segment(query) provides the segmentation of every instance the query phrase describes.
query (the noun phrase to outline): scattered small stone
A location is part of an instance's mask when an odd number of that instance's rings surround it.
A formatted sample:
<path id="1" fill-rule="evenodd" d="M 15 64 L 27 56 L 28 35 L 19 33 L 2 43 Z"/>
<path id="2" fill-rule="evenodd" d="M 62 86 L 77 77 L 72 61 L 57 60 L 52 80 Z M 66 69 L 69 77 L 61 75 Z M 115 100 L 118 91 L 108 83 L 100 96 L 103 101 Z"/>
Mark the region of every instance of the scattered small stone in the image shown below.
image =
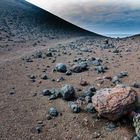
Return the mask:
<path id="1" fill-rule="evenodd" d="M 49 111 L 50 116 L 55 117 L 57 117 L 59 113 L 55 107 L 51 107 Z"/>
<path id="2" fill-rule="evenodd" d="M 123 78 L 127 76 L 128 76 L 128 72 L 127 71 L 123 71 L 121 72 L 116 76 L 119 78 Z"/>
<path id="3" fill-rule="evenodd" d="M 78 113 L 82 110 L 81 109 L 76 103 L 71 101 L 71 102 L 68 103 L 68 106 L 72 109 L 73 113 Z"/>
<path id="4" fill-rule="evenodd" d="M 92 102 L 92 98 L 90 96 L 86 96 L 85 99 L 85 100 L 87 103 L 91 103 Z"/>
<path id="5" fill-rule="evenodd" d="M 137 136 L 136 136 L 132 139 L 135 140 L 140 140 L 140 138 Z"/>
<path id="6" fill-rule="evenodd" d="M 98 66 L 94 69 L 96 70 L 98 74 L 101 73 L 105 73 L 108 68 L 104 66 Z"/>
<path id="7" fill-rule="evenodd" d="M 38 121 L 37 123 L 40 125 L 44 124 L 43 123 L 43 121 Z"/>
<path id="8" fill-rule="evenodd" d="M 106 126 L 105 129 L 108 131 L 114 131 L 118 126 L 118 124 L 113 122 L 109 122 Z"/>
<path id="9" fill-rule="evenodd" d="M 114 76 L 112 79 L 112 83 L 117 84 L 121 83 L 121 81 L 118 76 Z"/>
<path id="10" fill-rule="evenodd" d="M 9 91 L 11 92 L 8 94 L 13 95 L 15 94 L 15 91 Z"/>
<path id="11" fill-rule="evenodd" d="M 69 69 L 68 71 L 67 69 L 66 74 L 68 76 L 72 75 L 72 73 Z"/>
<path id="12" fill-rule="evenodd" d="M 96 113 L 96 111 L 92 103 L 88 103 L 87 108 L 86 106 L 86 111 L 90 113 Z"/>
<path id="13" fill-rule="evenodd" d="M 43 74 L 41 77 L 41 79 L 45 80 L 49 79 L 48 78 L 47 74 Z"/>
<path id="14" fill-rule="evenodd" d="M 95 94 L 96 90 L 97 89 L 93 86 L 90 87 L 84 91 L 84 96 L 83 94 L 84 98 L 86 96 L 90 96 L 91 97 Z"/>
<path id="15" fill-rule="evenodd" d="M 100 133 L 94 132 L 93 134 L 93 138 L 98 138 L 102 135 Z"/>
<path id="16" fill-rule="evenodd" d="M 31 57 L 27 57 L 26 56 L 25 61 L 30 63 L 34 61 L 33 60 Z"/>
<path id="17" fill-rule="evenodd" d="M 56 71 L 59 72 L 65 73 L 67 70 L 67 69 L 66 65 L 62 63 L 58 63 L 56 66 Z"/>
<path id="18" fill-rule="evenodd" d="M 84 80 L 81 80 L 80 83 L 81 86 L 87 86 L 88 84 L 88 82 Z"/>
<path id="19" fill-rule="evenodd" d="M 47 53 L 46 54 L 47 57 L 52 57 L 52 55 L 53 57 L 52 52 L 49 52 Z"/>
<path id="20" fill-rule="evenodd" d="M 93 58 L 92 64 L 95 66 L 100 66 L 102 62 L 103 61 L 99 58 L 95 58 L 94 60 Z"/>
<path id="21" fill-rule="evenodd" d="M 55 81 L 60 82 L 66 80 L 62 77 L 61 77 Z"/>
<path id="22" fill-rule="evenodd" d="M 134 82 L 132 85 L 132 87 L 136 88 L 140 88 L 140 83 Z"/>
<path id="23" fill-rule="evenodd" d="M 73 86 L 69 85 L 66 85 L 62 87 L 60 92 L 62 96 L 63 99 L 66 100 L 70 100 L 74 98 L 75 96 L 75 90 Z"/>
<path id="24" fill-rule="evenodd" d="M 36 129 L 36 130 L 39 135 L 42 131 L 42 127 L 41 126 L 37 126 Z"/>
<path id="25" fill-rule="evenodd" d="M 53 118 L 49 115 L 47 115 L 47 120 L 51 120 Z"/>
<path id="26" fill-rule="evenodd" d="M 32 97 L 36 97 L 37 95 L 37 93 L 33 93 Z"/>
<path id="27" fill-rule="evenodd" d="M 48 89 L 44 89 L 42 92 L 43 96 L 50 96 L 51 95 L 51 91 Z"/>
<path id="28" fill-rule="evenodd" d="M 133 126 L 135 127 L 135 131 L 138 138 L 139 137 L 140 139 L 140 114 L 136 114 L 138 115 L 134 116 L 133 121 Z"/>
<path id="29" fill-rule="evenodd" d="M 32 79 L 36 79 L 36 76 L 32 74 L 33 75 L 28 76 L 30 77 L 30 79 L 34 80 Z"/>
<path id="30" fill-rule="evenodd" d="M 86 62 L 82 62 L 77 65 L 74 65 L 71 69 L 72 72 L 76 73 L 80 73 L 84 71 L 88 70 L 88 66 Z"/>

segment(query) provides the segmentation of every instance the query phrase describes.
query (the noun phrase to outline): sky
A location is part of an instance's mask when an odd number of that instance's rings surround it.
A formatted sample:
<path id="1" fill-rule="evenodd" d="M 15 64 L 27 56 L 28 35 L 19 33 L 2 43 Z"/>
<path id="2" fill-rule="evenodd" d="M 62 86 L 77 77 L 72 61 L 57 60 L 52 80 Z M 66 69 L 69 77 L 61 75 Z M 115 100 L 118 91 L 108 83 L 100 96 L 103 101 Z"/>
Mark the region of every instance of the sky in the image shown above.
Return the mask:
<path id="1" fill-rule="evenodd" d="M 140 32 L 140 0 L 26 0 L 56 15 L 70 22 L 83 28 L 100 34 L 109 36 L 114 37 L 122 37 L 130 35 L 139 34 Z"/>

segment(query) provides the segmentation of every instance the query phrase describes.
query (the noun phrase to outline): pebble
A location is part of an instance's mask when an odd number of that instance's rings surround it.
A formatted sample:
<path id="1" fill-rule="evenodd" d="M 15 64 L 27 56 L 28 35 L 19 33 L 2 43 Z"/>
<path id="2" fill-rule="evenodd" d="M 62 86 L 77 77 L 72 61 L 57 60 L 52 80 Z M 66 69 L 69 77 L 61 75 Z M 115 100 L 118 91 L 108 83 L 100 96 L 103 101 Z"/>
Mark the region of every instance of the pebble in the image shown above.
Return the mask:
<path id="1" fill-rule="evenodd" d="M 86 106 L 86 111 L 90 113 L 96 113 L 96 111 L 92 103 L 88 103 L 87 108 Z"/>
<path id="2" fill-rule="evenodd" d="M 71 102 L 68 103 L 68 105 L 72 110 L 73 113 L 78 113 L 82 110 L 81 109 L 76 103 L 71 101 Z"/>
<path id="3" fill-rule="evenodd" d="M 55 107 L 51 107 L 49 111 L 50 116 L 55 117 L 57 117 L 59 113 Z"/>

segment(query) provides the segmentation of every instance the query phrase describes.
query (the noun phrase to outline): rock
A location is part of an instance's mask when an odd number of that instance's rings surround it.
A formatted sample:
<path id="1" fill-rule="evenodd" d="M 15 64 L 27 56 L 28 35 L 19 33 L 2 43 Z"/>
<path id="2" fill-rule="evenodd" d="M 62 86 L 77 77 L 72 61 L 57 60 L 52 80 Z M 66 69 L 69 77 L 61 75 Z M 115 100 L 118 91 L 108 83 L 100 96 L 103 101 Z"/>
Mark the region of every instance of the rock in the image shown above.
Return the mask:
<path id="1" fill-rule="evenodd" d="M 71 69 L 72 72 L 77 73 L 81 73 L 82 71 L 81 67 L 78 65 L 74 65 Z"/>
<path id="2" fill-rule="evenodd" d="M 34 56 L 34 58 L 42 58 L 42 53 L 43 55 L 42 51 L 37 51 Z"/>
<path id="3" fill-rule="evenodd" d="M 138 138 L 139 137 L 140 139 L 140 114 L 136 114 L 138 115 L 134 116 L 133 121 L 133 126 L 135 127 L 135 131 Z"/>
<path id="4" fill-rule="evenodd" d="M 135 108 L 136 98 L 137 96 L 136 91 L 135 91 L 129 87 L 123 87 L 117 86 L 114 88 L 108 88 L 102 89 L 96 92 L 96 94 L 92 97 L 92 101 L 93 105 L 99 114 L 100 115 L 104 117 L 110 119 L 108 120 L 113 120 L 113 121 L 118 119 L 125 115 L 129 112 L 133 110 Z"/>
<path id="5" fill-rule="evenodd" d="M 32 58 L 30 57 L 26 57 L 25 60 L 27 62 L 33 62 Z"/>
<path id="6" fill-rule="evenodd" d="M 106 126 L 107 127 L 105 127 L 107 131 L 113 131 L 118 127 L 117 123 L 113 122 L 109 122 Z"/>
<path id="7" fill-rule="evenodd" d="M 120 52 L 116 47 L 113 51 L 113 53 L 119 54 L 118 53 Z"/>
<path id="8" fill-rule="evenodd" d="M 81 80 L 80 83 L 81 86 L 87 86 L 88 84 L 88 82 L 84 80 Z"/>
<path id="9" fill-rule="evenodd" d="M 41 133 L 42 129 L 42 127 L 41 126 L 37 126 L 36 129 L 36 131 L 39 135 Z"/>
<path id="10" fill-rule="evenodd" d="M 68 71 L 67 69 L 66 74 L 68 76 L 72 75 L 72 73 L 69 69 Z"/>
<path id="11" fill-rule="evenodd" d="M 48 78 L 47 74 L 43 74 L 42 76 L 41 74 L 41 79 L 45 80 L 49 79 Z"/>
<path id="12" fill-rule="evenodd" d="M 83 52 L 91 52 L 93 51 L 88 48 L 81 48 L 80 50 Z"/>
<path id="13" fill-rule="evenodd" d="M 85 100 L 87 103 L 91 103 L 92 102 L 92 98 L 90 96 L 86 96 L 85 99 Z"/>
<path id="14" fill-rule="evenodd" d="M 99 58 L 94 58 L 96 59 L 92 61 L 92 64 L 95 66 L 100 66 L 103 61 Z"/>
<path id="15" fill-rule="evenodd" d="M 58 63 L 56 66 L 56 71 L 59 72 L 65 73 L 67 70 L 67 69 L 66 65 L 62 63 Z"/>
<path id="16" fill-rule="evenodd" d="M 74 65 L 71 70 L 71 71 L 76 73 L 80 73 L 89 69 L 87 68 L 88 66 L 86 62 L 82 62 L 77 65 Z"/>
<path id="17" fill-rule="evenodd" d="M 8 94 L 13 95 L 17 92 L 13 91 L 9 91 L 11 92 Z"/>
<path id="18" fill-rule="evenodd" d="M 132 87 L 136 88 L 140 88 L 140 83 L 134 82 L 132 85 Z"/>
<path id="19" fill-rule="evenodd" d="M 105 73 L 108 68 L 104 66 L 98 66 L 94 69 L 98 72 L 96 73 Z"/>
<path id="20" fill-rule="evenodd" d="M 68 103 L 68 105 L 72 110 L 73 113 L 79 113 L 81 110 L 79 106 L 74 102 L 73 103 L 72 101 Z"/>
<path id="21" fill-rule="evenodd" d="M 62 87 L 60 92 L 62 96 L 63 99 L 66 100 L 70 100 L 75 97 L 75 90 L 73 86 L 69 85 L 66 85 Z"/>
<path id="22" fill-rule="evenodd" d="M 90 113 L 95 113 L 96 111 L 92 103 L 88 103 L 87 108 L 86 106 L 86 111 Z"/>
<path id="23" fill-rule="evenodd" d="M 132 139 L 135 140 L 140 140 L 140 138 L 137 136 L 136 136 Z"/>
<path id="24" fill-rule="evenodd" d="M 51 91 L 49 89 L 45 89 L 42 91 L 42 95 L 45 96 L 50 96 L 51 95 Z"/>
<path id="25" fill-rule="evenodd" d="M 29 78 L 33 80 L 34 79 L 36 79 L 36 76 L 32 74 L 32 75 L 29 76 Z"/>
<path id="26" fill-rule="evenodd" d="M 52 57 L 52 55 L 53 57 L 52 52 L 47 52 L 46 55 L 48 57 Z"/>
<path id="27" fill-rule="evenodd" d="M 121 83 L 121 81 L 118 76 L 114 76 L 112 79 L 112 83 L 117 84 Z"/>
<path id="28" fill-rule="evenodd" d="M 49 92 L 51 92 L 51 94 L 49 98 L 49 100 L 53 100 L 58 98 L 62 96 L 61 95 L 60 91 L 56 89 L 53 89 Z"/>
<path id="29" fill-rule="evenodd" d="M 123 71 L 121 72 L 116 76 L 119 78 L 123 78 L 127 76 L 128 76 L 128 72 L 127 71 Z"/>
<path id="30" fill-rule="evenodd" d="M 61 77 L 55 81 L 60 82 L 66 80 L 62 77 Z"/>
<path id="31" fill-rule="evenodd" d="M 59 113 L 55 107 L 51 107 L 49 111 L 50 116 L 55 117 L 57 117 Z"/>
<path id="32" fill-rule="evenodd" d="M 90 87 L 84 91 L 84 96 L 83 94 L 84 98 L 86 96 L 90 96 L 91 97 L 95 94 L 96 90 L 97 89 L 93 86 Z"/>

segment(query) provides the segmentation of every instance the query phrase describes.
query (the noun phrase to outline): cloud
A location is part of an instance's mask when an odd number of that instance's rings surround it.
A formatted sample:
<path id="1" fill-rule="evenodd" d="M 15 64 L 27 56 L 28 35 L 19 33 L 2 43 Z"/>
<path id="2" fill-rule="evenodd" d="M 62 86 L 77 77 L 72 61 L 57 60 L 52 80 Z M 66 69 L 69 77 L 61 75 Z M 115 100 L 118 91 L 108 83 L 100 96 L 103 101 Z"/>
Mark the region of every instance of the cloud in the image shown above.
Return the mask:
<path id="1" fill-rule="evenodd" d="M 115 0 L 57 0 L 53 1 L 47 0 L 27 0 L 57 15 L 79 26 L 95 32 L 104 34 L 111 33 L 140 33 L 140 1 L 138 0 L 133 1 L 131 0 L 125 0 L 121 1 Z"/>

